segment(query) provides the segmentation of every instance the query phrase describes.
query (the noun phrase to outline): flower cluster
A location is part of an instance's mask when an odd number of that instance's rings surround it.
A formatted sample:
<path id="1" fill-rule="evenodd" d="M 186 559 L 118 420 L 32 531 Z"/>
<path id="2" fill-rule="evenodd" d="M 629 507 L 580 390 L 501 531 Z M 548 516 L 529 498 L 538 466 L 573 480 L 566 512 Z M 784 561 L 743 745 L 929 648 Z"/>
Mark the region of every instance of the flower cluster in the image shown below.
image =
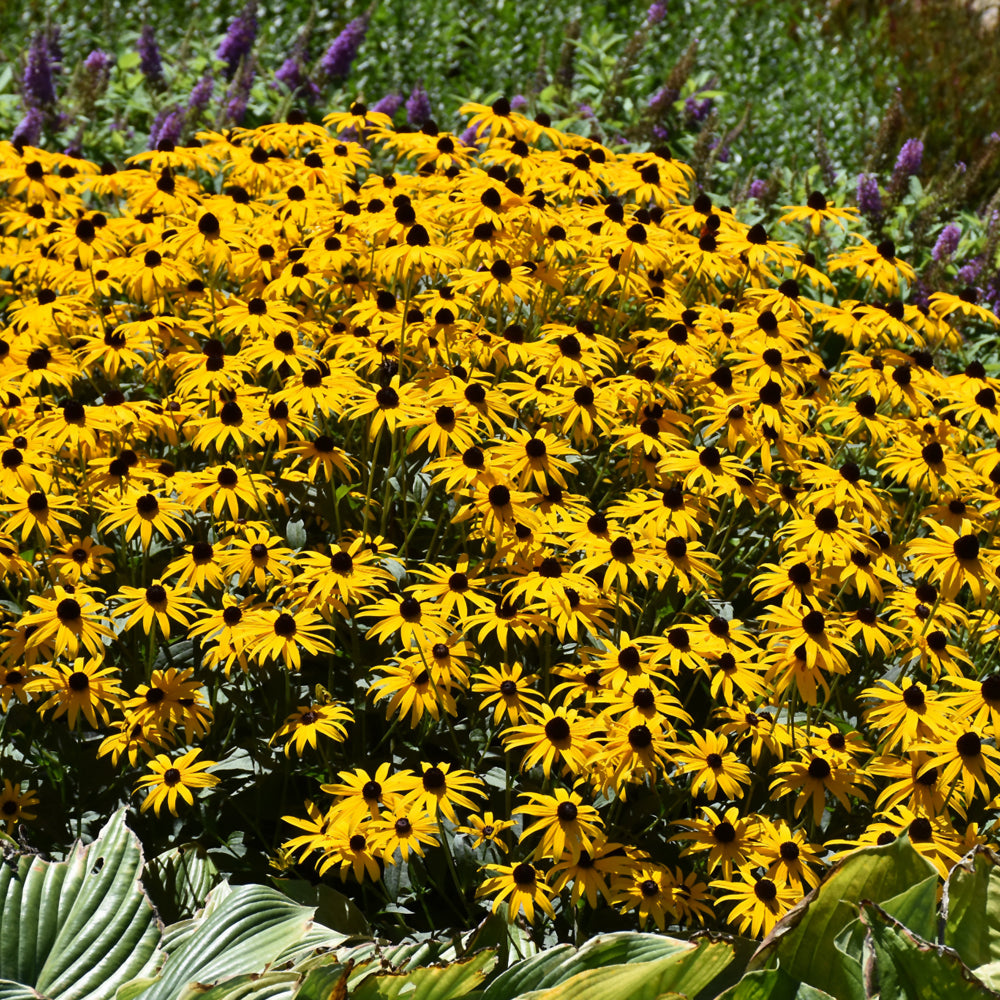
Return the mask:
<path id="1" fill-rule="evenodd" d="M 207 772 L 244 742 L 276 774 L 298 755 L 316 785 L 278 859 L 365 884 L 435 848 L 445 854 L 461 908 L 475 906 L 453 858 L 459 838 L 485 870 L 478 894 L 529 916 L 612 906 L 663 926 L 727 920 L 753 936 L 769 930 L 840 852 L 904 833 L 943 870 L 973 844 L 989 842 L 1000 779 L 1000 675 L 990 671 L 997 648 L 1000 384 L 979 360 L 964 358 L 960 325 L 997 323 L 970 295 L 932 294 L 924 307 L 905 299 L 914 274 L 888 239 L 876 245 L 853 232 L 858 213 L 817 193 L 784 211 L 782 238 L 691 191 L 692 170 L 663 151 L 621 154 L 518 113 L 503 101 L 468 105 L 469 143 L 426 122 L 420 132 L 394 133 L 386 116 L 357 103 L 318 126 L 302 120 L 199 136 L 201 146 L 177 148 L 167 139 L 119 172 L 40 150 L 0 143 L 0 577 L 4 586 L 0 697 L 15 734 L 42 715 L 102 731 L 96 754 L 117 766 L 116 788 L 148 791 L 141 808 L 181 813 L 227 781 Z M 6 780 L 4 814 L 30 821 L 39 799 Z M 259 710 L 243 719 L 233 699 L 257 697 Z M 802 226 L 811 250 L 790 239 Z"/>

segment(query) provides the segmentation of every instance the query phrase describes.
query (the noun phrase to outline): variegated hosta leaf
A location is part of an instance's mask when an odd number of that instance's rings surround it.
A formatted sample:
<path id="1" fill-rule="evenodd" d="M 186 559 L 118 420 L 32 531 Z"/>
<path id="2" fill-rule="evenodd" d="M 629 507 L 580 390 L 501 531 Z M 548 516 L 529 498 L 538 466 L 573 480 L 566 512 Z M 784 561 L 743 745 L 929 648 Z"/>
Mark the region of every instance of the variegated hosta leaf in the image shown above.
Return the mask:
<path id="1" fill-rule="evenodd" d="M 122 984 L 156 969 L 160 934 L 153 909 L 139 882 L 144 862 L 138 840 L 124 824 L 125 810 L 118 810 L 91 845 L 77 844 L 64 862 L 48 862 L 36 857 L 20 857 L 15 874 L 8 865 L 0 868 L 0 896 L 3 910 L 0 919 L 0 980 L 7 981 L 0 991 L 5 1000 L 39 995 L 54 1000 L 108 1000 Z"/>

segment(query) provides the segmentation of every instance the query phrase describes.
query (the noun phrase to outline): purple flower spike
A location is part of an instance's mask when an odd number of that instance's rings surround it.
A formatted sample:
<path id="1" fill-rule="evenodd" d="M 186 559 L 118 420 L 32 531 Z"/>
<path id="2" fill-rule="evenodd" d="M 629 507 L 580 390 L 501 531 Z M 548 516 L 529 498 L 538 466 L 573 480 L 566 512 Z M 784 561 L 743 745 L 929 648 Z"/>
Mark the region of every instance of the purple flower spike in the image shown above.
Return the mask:
<path id="1" fill-rule="evenodd" d="M 111 56 L 107 53 L 99 49 L 94 49 L 87 57 L 84 61 L 84 69 L 89 77 L 99 80 L 105 79 L 110 72 L 111 60 Z"/>
<path id="2" fill-rule="evenodd" d="M 432 118 L 431 106 L 429 96 L 422 86 L 418 84 L 413 90 L 406 104 L 407 120 L 410 125 L 420 127 Z"/>
<path id="3" fill-rule="evenodd" d="M 37 146 L 40 140 L 44 121 L 44 116 L 40 109 L 31 106 L 14 131 L 11 141 L 16 146 Z"/>
<path id="4" fill-rule="evenodd" d="M 894 176 L 909 177 L 917 174 L 920 170 L 924 149 L 923 143 L 918 139 L 909 139 L 903 145 L 898 155 L 894 170 Z"/>
<path id="5" fill-rule="evenodd" d="M 140 69 L 148 83 L 155 85 L 161 83 L 163 79 L 162 64 L 158 45 L 152 27 L 148 24 L 144 24 L 137 44 L 137 50 L 140 56 Z"/>
<path id="6" fill-rule="evenodd" d="M 977 256 L 968 261 L 957 273 L 956 277 L 959 284 L 966 285 L 973 285 L 978 279 L 983 269 L 984 262 L 982 257 Z"/>
<path id="7" fill-rule="evenodd" d="M 401 95 L 393 93 L 389 93 L 383 97 L 373 105 L 370 110 L 373 112 L 386 114 L 392 119 L 403 104 L 403 99 Z"/>
<path id="8" fill-rule="evenodd" d="M 239 15 L 231 22 L 216 54 L 219 60 L 226 63 L 226 80 L 232 79 L 241 61 L 249 55 L 256 39 L 258 27 L 256 16 L 256 0 L 250 0 Z"/>
<path id="9" fill-rule="evenodd" d="M 28 54 L 24 74 L 22 80 L 22 92 L 25 104 L 30 108 L 45 108 L 55 103 L 56 99 L 53 77 L 53 66 L 48 41 L 43 33 L 39 33 L 34 36 Z"/>
<path id="10" fill-rule="evenodd" d="M 188 102 L 188 113 L 191 118 L 195 118 L 206 110 L 212 98 L 214 81 L 210 73 L 206 73 L 193 87 Z"/>
<path id="11" fill-rule="evenodd" d="M 765 196 L 767 192 L 768 186 L 766 181 L 761 179 L 754 179 L 750 184 L 748 190 L 748 197 L 752 199 L 759 200 Z"/>
<path id="12" fill-rule="evenodd" d="M 857 201 L 859 210 L 870 220 L 882 216 L 883 208 L 881 196 L 877 179 L 873 175 L 859 174 L 857 188 Z"/>
<path id="13" fill-rule="evenodd" d="M 655 2 L 650 5 L 646 15 L 646 25 L 653 26 L 661 22 L 666 17 L 667 8 L 665 3 Z"/>
<path id="14" fill-rule="evenodd" d="M 351 66 L 366 35 L 368 28 L 368 21 L 366 17 L 358 17 L 349 22 L 333 42 L 321 60 L 320 69 L 326 77 L 336 79 L 346 78 L 350 71 Z"/>
<path id="15" fill-rule="evenodd" d="M 939 263 L 945 263 L 952 257 L 957 249 L 961 236 L 961 228 L 954 223 L 946 225 L 939 235 L 932 251 L 932 259 Z"/>

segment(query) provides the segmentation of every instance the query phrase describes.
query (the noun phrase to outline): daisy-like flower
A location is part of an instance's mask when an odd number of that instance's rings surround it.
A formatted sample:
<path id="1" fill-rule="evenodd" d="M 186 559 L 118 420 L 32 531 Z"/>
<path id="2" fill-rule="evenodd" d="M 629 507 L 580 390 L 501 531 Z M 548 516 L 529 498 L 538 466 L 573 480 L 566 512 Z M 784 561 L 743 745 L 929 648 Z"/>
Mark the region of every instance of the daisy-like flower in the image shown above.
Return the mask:
<path id="1" fill-rule="evenodd" d="M 550 901 L 555 892 L 542 875 L 531 863 L 523 861 L 512 865 L 490 865 L 483 869 L 499 873 L 484 881 L 477 891 L 477 898 L 493 897 L 491 911 L 495 912 L 504 901 L 508 904 L 508 921 L 512 923 L 522 911 L 529 923 L 534 923 L 536 906 L 553 920 L 556 916 Z"/>
<path id="2" fill-rule="evenodd" d="M 931 537 L 917 538 L 908 543 L 906 553 L 916 575 L 925 577 L 938 587 L 942 600 L 953 600 L 967 583 L 975 602 L 981 605 L 990 592 L 1000 588 L 1000 579 L 996 570 L 997 554 L 992 550 L 983 548 L 977 534 L 960 535 L 947 525 L 931 523 Z"/>
<path id="3" fill-rule="evenodd" d="M 557 893 L 571 883 L 571 902 L 575 904 L 585 897 L 589 906 L 595 908 L 602 897 L 606 903 L 612 902 L 614 895 L 609 884 L 609 879 L 622 874 L 623 869 L 630 866 L 622 844 L 607 841 L 603 833 L 597 832 L 589 849 L 583 848 L 577 851 L 566 850 L 551 868 L 553 877 L 553 888 Z"/>
<path id="4" fill-rule="evenodd" d="M 525 794 L 529 804 L 520 806 L 513 811 L 535 819 L 533 823 L 526 825 L 521 836 L 522 841 L 538 833 L 543 834 L 534 854 L 535 859 L 549 858 L 558 859 L 567 854 L 575 861 L 583 849 L 590 850 L 602 824 L 597 810 L 592 806 L 585 804 L 580 794 L 557 787 L 552 795 L 530 792 Z"/>
<path id="5" fill-rule="evenodd" d="M 154 529 L 167 540 L 183 537 L 186 527 L 183 517 L 185 508 L 182 504 L 163 496 L 158 496 L 153 493 L 133 488 L 120 494 L 107 493 L 97 499 L 97 503 L 107 512 L 99 523 L 100 530 L 107 533 L 120 528 L 124 530 L 126 541 L 139 535 L 143 549 L 149 549 Z"/>
<path id="6" fill-rule="evenodd" d="M 6 777 L 3 781 L 3 790 L 0 794 L 0 820 L 4 825 L 4 831 L 9 837 L 14 830 L 16 824 L 26 821 L 30 822 L 36 819 L 37 815 L 33 810 L 39 803 L 38 795 L 32 790 L 26 788 L 23 792 L 21 783 L 14 784 Z"/>
<path id="7" fill-rule="evenodd" d="M 778 885 L 790 886 L 801 892 L 808 891 L 820 884 L 820 876 L 817 870 L 823 867 L 822 848 L 807 841 L 804 832 L 799 829 L 792 830 L 782 819 L 776 822 L 761 819 L 758 831 L 759 841 L 754 852 L 754 860 L 760 862 L 767 870 L 767 876 Z"/>
<path id="8" fill-rule="evenodd" d="M 731 806 L 720 815 L 708 807 L 702 807 L 702 819 L 681 820 L 676 823 L 687 831 L 675 834 L 674 839 L 693 842 L 682 851 L 682 856 L 708 851 L 707 868 L 710 873 L 720 868 L 725 878 L 731 878 L 733 866 L 747 863 L 757 843 L 758 821 L 755 817 L 740 817 L 739 807 Z"/>
<path id="9" fill-rule="evenodd" d="M 992 798 L 994 788 L 1000 784 L 1000 751 L 984 742 L 979 733 L 971 729 L 953 733 L 950 737 L 916 744 L 912 749 L 925 752 L 928 758 L 920 773 L 928 773 L 933 769 L 938 775 L 942 787 L 955 786 L 966 802 L 971 802 L 978 792 L 988 801 Z"/>
<path id="10" fill-rule="evenodd" d="M 330 811 L 335 815 L 344 817 L 349 823 L 355 823 L 365 816 L 377 819 L 383 805 L 391 812 L 397 812 L 401 807 L 404 799 L 418 788 L 418 780 L 411 771 L 405 770 L 392 773 L 391 763 L 381 763 L 372 775 L 366 770 L 358 768 L 353 771 L 339 771 L 340 782 L 321 785 L 322 790 L 338 799 Z"/>
<path id="11" fill-rule="evenodd" d="M 56 654 L 62 653 L 74 658 L 84 649 L 91 657 L 103 657 L 107 641 L 114 640 L 114 633 L 109 627 L 110 622 L 101 605 L 93 595 L 101 592 L 81 586 L 69 589 L 56 585 L 48 596 L 29 596 L 28 602 L 37 609 L 21 616 L 20 625 L 31 630 L 26 644 L 30 649 L 48 644 Z"/>
<path id="12" fill-rule="evenodd" d="M 813 236 L 818 236 L 824 223 L 830 222 L 845 231 L 859 220 L 858 208 L 847 206 L 839 208 L 832 204 L 821 191 L 813 191 L 808 195 L 805 206 L 783 206 L 782 211 L 786 213 L 778 220 L 782 223 L 788 223 L 801 221 L 806 223 Z"/>
<path id="13" fill-rule="evenodd" d="M 470 771 L 452 767 L 446 763 L 431 765 L 422 763 L 418 787 L 406 798 L 406 808 L 422 810 L 432 817 L 440 814 L 446 817 L 454 824 L 459 823 L 454 809 L 456 805 L 469 810 L 477 808 L 470 795 L 482 798 L 485 794 L 481 780 Z"/>
<path id="14" fill-rule="evenodd" d="M 186 740 L 200 739 L 208 733 L 214 713 L 207 703 L 203 684 L 194 678 L 194 668 L 179 669 L 170 667 L 165 670 L 153 670 L 149 684 L 138 685 L 136 695 L 125 703 L 123 707 L 134 715 L 135 721 L 143 725 L 154 723 L 162 726 L 171 732 L 178 726 L 182 727 Z"/>
<path id="15" fill-rule="evenodd" d="M 371 821 L 363 821 L 353 824 L 341 819 L 333 824 L 328 833 L 328 849 L 320 866 L 321 875 L 330 867 L 337 866 L 342 882 L 346 880 L 348 872 L 352 872 L 357 882 L 362 883 L 366 874 L 375 883 L 381 878 L 381 869 L 379 863 L 382 853 L 377 837 L 373 836 Z"/>
<path id="16" fill-rule="evenodd" d="M 406 649 L 416 645 L 423 646 L 448 638 L 448 628 L 437 606 L 428 602 L 422 602 L 411 596 L 400 598 L 388 596 L 359 611 L 357 618 L 375 618 L 379 620 L 367 631 L 368 638 L 384 641 L 395 636 Z"/>
<path id="17" fill-rule="evenodd" d="M 437 825 L 431 817 L 418 809 L 410 809 L 403 802 L 395 811 L 372 822 L 372 832 L 374 840 L 387 863 L 396 864 L 397 851 L 403 863 L 408 862 L 411 852 L 423 857 L 425 845 L 435 845 L 439 843 L 437 829 Z"/>
<path id="18" fill-rule="evenodd" d="M 496 848 L 505 855 L 510 852 L 508 846 L 502 838 L 502 834 L 514 826 L 513 820 L 498 819 L 491 810 L 481 814 L 473 813 L 468 816 L 468 826 L 456 826 L 456 832 L 467 835 L 472 840 L 471 847 L 474 851 L 488 846 Z"/>
<path id="19" fill-rule="evenodd" d="M 871 699 L 876 703 L 864 712 L 863 717 L 867 725 L 880 734 L 880 746 L 888 755 L 897 750 L 907 751 L 915 743 L 937 740 L 946 734 L 951 726 L 947 700 L 939 696 L 938 692 L 919 683 L 910 683 L 901 686 L 883 678 L 877 685 L 864 689 L 858 698 Z M 955 718 L 969 718 L 969 712 L 961 711 L 955 714 Z"/>
<path id="20" fill-rule="evenodd" d="M 54 708 L 54 720 L 68 714 L 69 728 L 74 729 L 81 713 L 93 729 L 99 728 L 98 718 L 106 726 L 110 720 L 109 708 L 122 708 L 122 696 L 126 693 L 120 685 L 117 668 L 103 665 L 103 660 L 86 660 L 77 657 L 71 665 L 55 664 L 40 664 L 35 666 L 34 675 L 25 685 L 25 691 L 36 696 L 48 696 L 39 707 L 41 715 Z"/>
<path id="21" fill-rule="evenodd" d="M 269 741 L 271 743 L 290 737 L 285 744 L 284 751 L 287 757 L 291 755 L 292 749 L 300 758 L 307 746 L 316 749 L 318 737 L 322 736 L 340 743 L 347 738 L 346 724 L 352 722 L 354 717 L 350 709 L 335 702 L 319 702 L 308 705 L 300 705 L 297 710 L 288 716 L 285 722 Z"/>
<path id="22" fill-rule="evenodd" d="M 661 932 L 665 930 L 667 918 L 676 916 L 674 904 L 674 877 L 668 868 L 647 861 L 633 864 L 629 870 L 612 881 L 611 890 L 613 901 L 625 912 L 637 909 L 641 924 L 645 924 L 651 917 Z"/>
<path id="23" fill-rule="evenodd" d="M 517 662 L 497 669 L 484 664 L 480 672 L 474 675 L 471 691 L 484 696 L 479 704 L 479 711 L 486 712 L 492 707 L 493 725 L 499 725 L 505 714 L 512 725 L 530 721 L 531 713 L 539 713 L 543 699 L 542 694 L 534 689 L 535 677 L 525 672 L 523 664 Z"/>
<path id="24" fill-rule="evenodd" d="M 721 792 L 724 797 L 733 800 L 740 799 L 743 788 L 750 784 L 750 770 L 729 748 L 727 738 L 710 731 L 701 734 L 691 731 L 686 734 L 691 742 L 677 742 L 672 746 L 676 754 L 677 774 L 693 774 L 690 794 L 695 798 L 702 790 L 709 800 L 715 800 Z"/>
<path id="25" fill-rule="evenodd" d="M 79 522 L 68 512 L 76 507 L 76 500 L 70 496 L 49 493 L 38 490 L 30 491 L 19 486 L 7 491 L 7 502 L 0 504 L 0 512 L 7 515 L 2 524 L 2 530 L 9 535 L 19 534 L 22 541 L 26 541 L 33 530 L 36 530 L 46 546 L 51 544 L 54 535 L 62 543 L 65 528 L 80 529 Z"/>
<path id="26" fill-rule="evenodd" d="M 127 756 L 130 766 L 136 766 L 140 753 L 149 758 L 154 757 L 158 750 L 166 750 L 175 745 L 175 738 L 155 721 L 141 722 L 131 715 L 127 715 L 125 719 L 113 724 L 117 731 L 106 737 L 101 743 L 97 752 L 98 757 L 110 755 L 113 764 L 117 765 L 122 756 Z"/>
<path id="27" fill-rule="evenodd" d="M 739 870 L 740 880 L 718 880 L 711 883 L 712 887 L 722 893 L 716 898 L 719 903 L 729 902 L 734 904 L 727 918 L 727 922 L 737 927 L 740 933 L 756 938 L 768 935 L 777 922 L 802 896 L 801 890 L 791 885 L 780 885 L 767 876 L 756 877 L 751 866 L 741 866 Z"/>
<path id="28" fill-rule="evenodd" d="M 510 750 L 524 747 L 528 749 L 521 766 L 521 770 L 527 770 L 540 763 L 547 778 L 556 762 L 561 763 L 563 772 L 581 774 L 587 760 L 598 750 L 598 745 L 591 737 L 594 727 L 594 723 L 573 709 L 559 708 L 555 710 L 547 703 L 542 703 L 540 714 L 531 713 L 529 722 L 503 730 L 502 737 L 505 749 Z"/>
<path id="29" fill-rule="evenodd" d="M 174 621 L 186 631 L 198 602 L 187 589 L 170 587 L 159 580 L 154 580 L 149 586 L 142 588 L 123 586 L 116 598 L 122 602 L 115 613 L 116 620 L 125 619 L 123 627 L 126 631 L 138 625 L 147 636 L 156 628 L 164 639 L 169 639 Z"/>
<path id="30" fill-rule="evenodd" d="M 376 678 L 369 689 L 369 695 L 376 703 L 387 700 L 386 717 L 390 718 L 397 713 L 409 719 L 411 729 L 415 729 L 426 714 L 435 720 L 440 719 L 442 711 L 451 716 L 456 716 L 458 711 L 450 680 L 437 681 L 425 659 L 419 656 L 402 657 L 396 664 L 384 665 L 378 668 Z"/>
<path id="31" fill-rule="evenodd" d="M 336 652 L 333 642 L 322 634 L 331 628 L 317 612 L 307 607 L 285 609 L 273 608 L 264 613 L 258 629 L 248 643 L 247 654 L 262 664 L 272 660 L 280 660 L 288 670 L 301 670 L 302 650 L 312 656 Z"/>
<path id="32" fill-rule="evenodd" d="M 70 536 L 60 551 L 52 554 L 51 563 L 58 574 L 61 582 L 75 586 L 85 581 L 91 581 L 100 576 L 114 571 L 114 565 L 107 557 L 113 555 L 113 550 L 105 546 L 95 543 L 91 537 Z"/>
<path id="33" fill-rule="evenodd" d="M 164 803 L 172 815 L 177 816 L 178 798 L 190 805 L 194 804 L 193 790 L 211 787 L 219 783 L 220 779 L 204 772 L 218 762 L 207 760 L 197 760 L 201 752 L 200 748 L 194 748 L 174 759 L 165 754 L 159 754 L 148 763 L 150 773 L 140 778 L 135 787 L 136 792 L 146 788 L 148 793 L 141 804 L 140 811 L 145 813 L 151 807 L 158 818 Z"/>
<path id="34" fill-rule="evenodd" d="M 852 811 L 851 797 L 866 802 L 868 798 L 864 789 L 874 787 L 872 780 L 834 755 L 826 756 L 819 754 L 800 753 L 797 759 L 775 765 L 770 772 L 773 777 L 770 785 L 771 799 L 777 799 L 790 794 L 797 794 L 793 810 L 798 817 L 811 801 L 812 807 L 812 822 L 817 828 L 820 824 L 826 805 L 826 793 L 830 792 L 848 812 Z"/>

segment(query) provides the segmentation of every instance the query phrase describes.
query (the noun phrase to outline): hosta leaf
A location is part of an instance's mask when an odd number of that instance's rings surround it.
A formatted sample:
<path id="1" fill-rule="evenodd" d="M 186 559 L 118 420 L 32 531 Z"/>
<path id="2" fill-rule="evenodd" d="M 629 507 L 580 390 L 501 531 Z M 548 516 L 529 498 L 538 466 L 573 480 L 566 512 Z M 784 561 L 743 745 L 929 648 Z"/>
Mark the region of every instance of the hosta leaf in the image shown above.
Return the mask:
<path id="1" fill-rule="evenodd" d="M 735 986 L 719 996 L 716 1000 L 832 1000 L 829 994 L 820 989 L 796 980 L 780 969 L 752 971 L 743 976 Z"/>
<path id="2" fill-rule="evenodd" d="M 998 1000 L 1000 995 L 988 989 L 961 960 L 955 950 L 932 944 L 914 934 L 874 903 L 866 902 L 861 905 L 861 919 L 868 931 L 865 944 L 866 958 L 866 995 L 884 1000 L 924 1000 L 928 998 L 946 998 L 950 1000 Z"/>
<path id="3" fill-rule="evenodd" d="M 937 904 L 938 877 L 935 873 L 923 881 L 881 904 L 883 910 L 923 939 L 930 940 L 935 937 L 938 923 Z M 866 929 L 860 918 L 856 918 L 841 931 L 835 942 L 839 950 L 861 962 Z"/>
<path id="4" fill-rule="evenodd" d="M 291 1000 L 295 995 L 295 990 L 301 978 L 299 974 L 287 972 L 270 972 L 259 975 L 244 975 L 233 978 L 197 994 L 198 1000 Z"/>
<path id="5" fill-rule="evenodd" d="M 778 923 L 750 961 L 750 970 L 772 966 L 776 962 L 792 978 L 825 990 L 838 999 L 862 997 L 861 968 L 857 961 L 835 948 L 835 939 L 857 915 L 859 902 L 864 899 L 880 902 L 902 894 L 935 873 L 934 867 L 902 836 L 889 844 L 858 849 L 835 867 L 817 889 Z M 822 962 L 817 962 L 816 955 L 825 956 Z"/>
<path id="6" fill-rule="evenodd" d="M 573 975 L 553 987 L 521 994 L 522 1000 L 600 1000 L 612 996 L 626 997 L 630 1000 L 658 1000 L 664 993 L 677 992 L 693 998 L 724 973 L 734 959 L 734 946 L 731 942 L 704 939 L 655 960 L 593 968 Z"/>
<path id="7" fill-rule="evenodd" d="M 48 862 L 36 857 L 21 857 L 15 874 L 7 865 L 0 870 L 0 894 L 4 898 L 0 917 L 0 978 L 11 984 L 4 996 L 32 996 L 31 991 L 18 993 L 16 983 L 52 1000 L 104 1000 L 124 983 L 156 967 L 159 934 L 153 909 L 138 880 L 144 864 L 138 840 L 125 825 L 123 809 L 114 815 L 92 844 L 76 844 L 64 862 Z"/>
<path id="8" fill-rule="evenodd" d="M 143 883 L 156 905 L 161 918 L 168 924 L 190 917 L 203 907 L 210 892 L 223 878 L 203 847 L 195 843 L 186 843 L 163 853 L 148 861 L 143 877 Z"/>
<path id="9" fill-rule="evenodd" d="M 484 950 L 462 960 L 441 966 L 422 967 L 409 971 L 371 975 L 350 989 L 351 1000 L 393 1000 L 401 996 L 411 996 L 420 1000 L 449 1000 L 466 995 L 481 985 L 488 970 L 496 963 L 496 953 L 491 950 Z"/>
<path id="10" fill-rule="evenodd" d="M 583 971 L 631 962 L 648 961 L 689 951 L 692 947 L 690 942 L 657 935 L 624 932 L 602 935 L 594 938 L 578 949 L 566 944 L 547 949 L 532 957 L 516 963 L 494 980 L 484 992 L 483 1000 L 509 1000 L 529 991 L 538 991 L 554 986 Z"/>
<path id="11" fill-rule="evenodd" d="M 312 911 L 291 901 L 272 888 L 259 885 L 243 885 L 234 888 L 168 957 L 158 983 L 139 994 L 140 1000 L 177 1000 L 204 994 L 204 987 L 232 977 L 263 971 L 286 949 L 302 938 L 312 926 Z"/>
<path id="12" fill-rule="evenodd" d="M 943 943 L 955 949 L 966 964 L 973 968 L 1000 961 L 1000 866 L 995 855 L 984 848 L 977 848 L 954 867 L 946 883 L 942 904 L 945 920 Z"/>

